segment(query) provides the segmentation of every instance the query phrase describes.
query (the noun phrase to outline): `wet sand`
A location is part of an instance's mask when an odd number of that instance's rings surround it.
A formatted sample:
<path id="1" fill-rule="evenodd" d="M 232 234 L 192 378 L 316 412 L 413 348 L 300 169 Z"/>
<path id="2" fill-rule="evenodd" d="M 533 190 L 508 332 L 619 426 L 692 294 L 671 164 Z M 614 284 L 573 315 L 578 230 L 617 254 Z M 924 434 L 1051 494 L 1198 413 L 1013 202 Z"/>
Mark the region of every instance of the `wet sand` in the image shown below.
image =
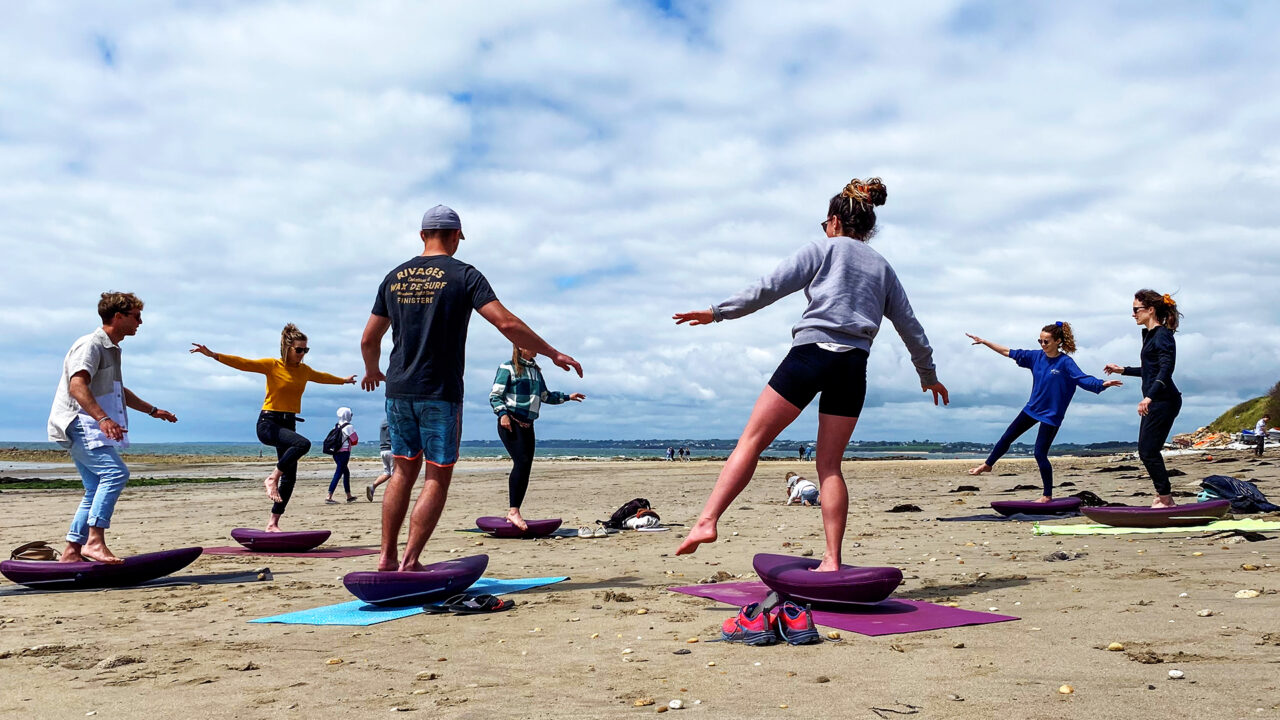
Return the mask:
<path id="1" fill-rule="evenodd" d="M 1035 538 L 1026 522 L 937 522 L 985 511 L 991 499 L 1034 499 L 1037 491 L 1001 492 L 1039 481 L 1032 461 L 1010 459 L 979 479 L 963 474 L 971 461 L 890 461 L 846 463 L 852 501 L 845 562 L 898 565 L 907 577 L 896 596 L 1018 615 L 1021 621 L 874 638 L 850 634 L 819 646 L 755 648 L 712 642 L 728 607 L 664 590 L 715 576 L 749 577 L 755 552 L 822 553 L 819 511 L 783 505 L 785 471 L 812 474 L 812 465 L 790 461 L 761 463 L 755 480 L 720 524 L 721 541 L 679 559 L 672 555 L 684 532 L 627 533 L 603 539 L 499 540 L 453 531 L 473 526 L 473 517 L 505 511 L 506 466 L 491 461 L 459 464 L 448 506 L 423 562 L 482 552 L 490 555 L 490 576 L 570 575 L 566 583 L 510 596 L 520 604 L 510 612 L 478 617 L 418 616 L 364 628 L 245 624 L 249 619 L 351 600 L 339 581 L 344 572 L 374 568 L 374 556 L 340 559 L 204 556 L 182 574 L 224 573 L 270 566 L 274 581 L 0 597 L 0 716 L 7 718 L 158 717 L 377 717 L 397 709 L 409 716 L 452 718 L 574 718 L 646 716 L 678 697 L 690 717 L 796 717 L 919 718 L 1228 718 L 1280 716 L 1280 603 L 1275 593 L 1280 542 L 1212 542 L 1198 534 Z M 125 492 L 108 537 L 119 554 L 193 545 L 228 545 L 230 528 L 265 524 L 264 463 L 188 463 L 138 460 L 134 476 L 230 476 L 250 478 L 241 483 L 140 488 Z M 567 528 L 591 523 L 632 497 L 648 497 L 667 523 L 692 523 L 721 465 L 705 462 L 537 462 L 525 508 L 527 517 L 563 516 Z M 286 529 L 331 528 L 331 545 L 377 545 L 380 505 L 363 500 L 363 490 L 380 466 L 364 460 L 353 465 L 355 504 L 324 505 L 330 464 L 308 463 L 285 520 Z M 80 493 L 73 491 L 5 491 L 0 549 L 36 539 L 58 541 Z M 1117 502 L 1149 504 L 1150 483 L 1140 471 L 1101 472 L 1128 461 L 1058 458 L 1057 479 Z M 1178 491 L 1211 473 L 1254 480 L 1274 500 L 1280 496 L 1280 466 L 1236 452 L 1215 463 L 1189 456 L 1171 459 Z M 887 513 L 900 503 L 915 503 L 922 513 Z M 1080 558 L 1052 563 L 1042 559 L 1057 550 Z M 1252 600 L 1233 597 L 1247 587 L 1265 592 Z M 21 475 L 66 477 L 66 469 Z M 977 492 L 948 492 L 965 484 L 981 487 Z"/>

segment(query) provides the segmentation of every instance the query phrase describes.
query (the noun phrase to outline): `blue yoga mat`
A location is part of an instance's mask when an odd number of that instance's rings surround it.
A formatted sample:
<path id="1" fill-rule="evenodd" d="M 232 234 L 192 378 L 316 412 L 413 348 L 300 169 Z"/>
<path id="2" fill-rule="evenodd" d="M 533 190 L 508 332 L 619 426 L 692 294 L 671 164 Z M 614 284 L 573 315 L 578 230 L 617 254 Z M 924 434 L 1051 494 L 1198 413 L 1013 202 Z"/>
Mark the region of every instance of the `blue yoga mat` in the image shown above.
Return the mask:
<path id="1" fill-rule="evenodd" d="M 249 623 L 267 623 L 342 626 L 367 626 L 424 613 L 423 606 L 393 607 L 380 607 L 357 600 L 348 602 L 252 620 Z M 512 593 L 549 585 L 567 580 L 567 576 L 514 579 L 481 578 L 467 589 L 467 595 L 489 594 L 499 595 Z"/>

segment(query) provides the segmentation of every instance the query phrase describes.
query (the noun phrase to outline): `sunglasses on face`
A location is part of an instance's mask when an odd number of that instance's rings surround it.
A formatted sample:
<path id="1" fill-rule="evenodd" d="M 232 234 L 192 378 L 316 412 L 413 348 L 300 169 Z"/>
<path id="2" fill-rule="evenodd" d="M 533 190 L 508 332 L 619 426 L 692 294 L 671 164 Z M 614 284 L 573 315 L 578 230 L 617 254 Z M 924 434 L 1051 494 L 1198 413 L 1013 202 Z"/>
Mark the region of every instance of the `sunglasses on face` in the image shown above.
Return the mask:
<path id="1" fill-rule="evenodd" d="M 820 226 L 824 232 L 826 232 L 828 228 L 829 223 L 831 222 L 829 218 L 828 220 L 821 221 Z"/>
<path id="2" fill-rule="evenodd" d="M 299 354 L 305 354 L 309 352 L 309 347 L 293 347 L 293 351 Z"/>
<path id="3" fill-rule="evenodd" d="M 1148 309 L 1147 306 L 1134 306 L 1132 309 L 1134 315 L 1143 310 Z"/>
<path id="4" fill-rule="evenodd" d="M 1040 339 L 1038 341 L 1041 346 L 1046 346 L 1052 343 L 1055 340 L 1050 340 Z"/>

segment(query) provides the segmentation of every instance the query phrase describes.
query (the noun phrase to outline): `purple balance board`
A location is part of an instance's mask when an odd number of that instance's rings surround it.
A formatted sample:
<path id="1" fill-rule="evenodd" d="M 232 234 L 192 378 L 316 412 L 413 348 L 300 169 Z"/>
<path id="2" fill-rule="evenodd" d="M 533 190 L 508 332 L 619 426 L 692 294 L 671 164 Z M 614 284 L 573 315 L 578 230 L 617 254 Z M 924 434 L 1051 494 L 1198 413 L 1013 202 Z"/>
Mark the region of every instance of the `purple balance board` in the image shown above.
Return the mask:
<path id="1" fill-rule="evenodd" d="M 247 528 L 236 528 L 231 531 L 231 537 L 246 548 L 256 552 L 287 552 L 296 553 L 309 551 L 327 541 L 331 534 L 330 530 L 299 531 L 291 532 L 271 532 Z"/>
<path id="2" fill-rule="evenodd" d="M 1044 503 L 1029 501 L 993 501 L 990 506 L 997 512 L 1005 516 L 1010 516 L 1016 514 L 1040 514 L 1045 515 L 1073 513 L 1079 510 L 1082 502 L 1079 498 L 1069 497 L 1052 500 Z"/>
<path id="3" fill-rule="evenodd" d="M 122 564 L 110 564 L 88 561 L 74 562 L 11 560 L 0 562 L 0 573 L 13 582 L 35 588 L 48 589 L 69 589 L 123 587 L 136 585 L 171 574 L 189 565 L 201 555 L 202 547 L 185 548 L 142 554 L 126 558 Z"/>
<path id="4" fill-rule="evenodd" d="M 1215 500 L 1206 502 L 1178 505 L 1171 508 L 1156 508 L 1132 506 L 1110 507 L 1086 507 L 1081 510 L 1087 517 L 1098 523 L 1116 527 L 1156 528 L 1163 527 L 1183 527 L 1204 525 L 1222 518 L 1230 510 L 1231 504 L 1229 500 Z"/>
<path id="5" fill-rule="evenodd" d="M 933 630 L 1018 620 L 1018 617 L 954 608 L 922 601 L 890 599 L 876 604 L 852 604 L 840 606 L 833 610 L 813 609 L 815 624 L 870 636 L 877 636 Z M 668 588 L 671 591 L 709 599 L 739 607 L 764 600 L 769 590 L 762 582 L 745 582 L 719 583 Z"/>
<path id="6" fill-rule="evenodd" d="M 761 553 L 754 556 L 753 567 L 765 585 L 786 597 L 811 603 L 830 604 L 861 603 L 876 603 L 888 597 L 902 583 L 902 572 L 896 567 L 856 567 L 844 565 L 835 572 L 812 572 L 821 563 L 818 559 Z"/>
<path id="7" fill-rule="evenodd" d="M 352 572 L 343 577 L 343 583 L 350 592 L 364 602 L 376 605 L 399 605 L 422 604 L 443 599 L 462 592 L 478 580 L 485 571 L 489 558 L 483 554 L 431 564 L 418 571 Z"/>
<path id="8" fill-rule="evenodd" d="M 503 538 L 536 538 L 547 537 L 556 531 L 562 524 L 562 519 L 525 520 L 528 526 L 528 531 L 521 531 L 512 524 L 504 517 L 480 517 L 475 521 L 478 528 L 496 537 Z"/>

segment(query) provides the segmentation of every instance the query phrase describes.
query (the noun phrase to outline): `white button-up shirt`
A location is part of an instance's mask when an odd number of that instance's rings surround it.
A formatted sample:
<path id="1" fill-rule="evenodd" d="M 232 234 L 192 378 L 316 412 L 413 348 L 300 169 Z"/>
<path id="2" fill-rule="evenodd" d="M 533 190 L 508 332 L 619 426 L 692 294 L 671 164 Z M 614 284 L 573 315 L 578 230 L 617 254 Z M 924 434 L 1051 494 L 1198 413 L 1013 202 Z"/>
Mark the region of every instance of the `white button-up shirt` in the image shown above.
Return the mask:
<path id="1" fill-rule="evenodd" d="M 84 435 L 86 447 L 92 449 L 106 446 L 129 447 L 127 432 L 121 441 L 114 441 L 103 433 L 96 420 L 81 408 L 78 402 L 69 393 L 70 376 L 82 371 L 88 372 L 90 391 L 107 416 L 127 430 L 128 422 L 121 368 L 121 350 L 101 327 L 76 340 L 64 360 L 63 370 L 53 403 L 48 423 L 48 436 L 50 440 L 65 445 L 69 444 L 68 429 L 76 422 Z"/>

